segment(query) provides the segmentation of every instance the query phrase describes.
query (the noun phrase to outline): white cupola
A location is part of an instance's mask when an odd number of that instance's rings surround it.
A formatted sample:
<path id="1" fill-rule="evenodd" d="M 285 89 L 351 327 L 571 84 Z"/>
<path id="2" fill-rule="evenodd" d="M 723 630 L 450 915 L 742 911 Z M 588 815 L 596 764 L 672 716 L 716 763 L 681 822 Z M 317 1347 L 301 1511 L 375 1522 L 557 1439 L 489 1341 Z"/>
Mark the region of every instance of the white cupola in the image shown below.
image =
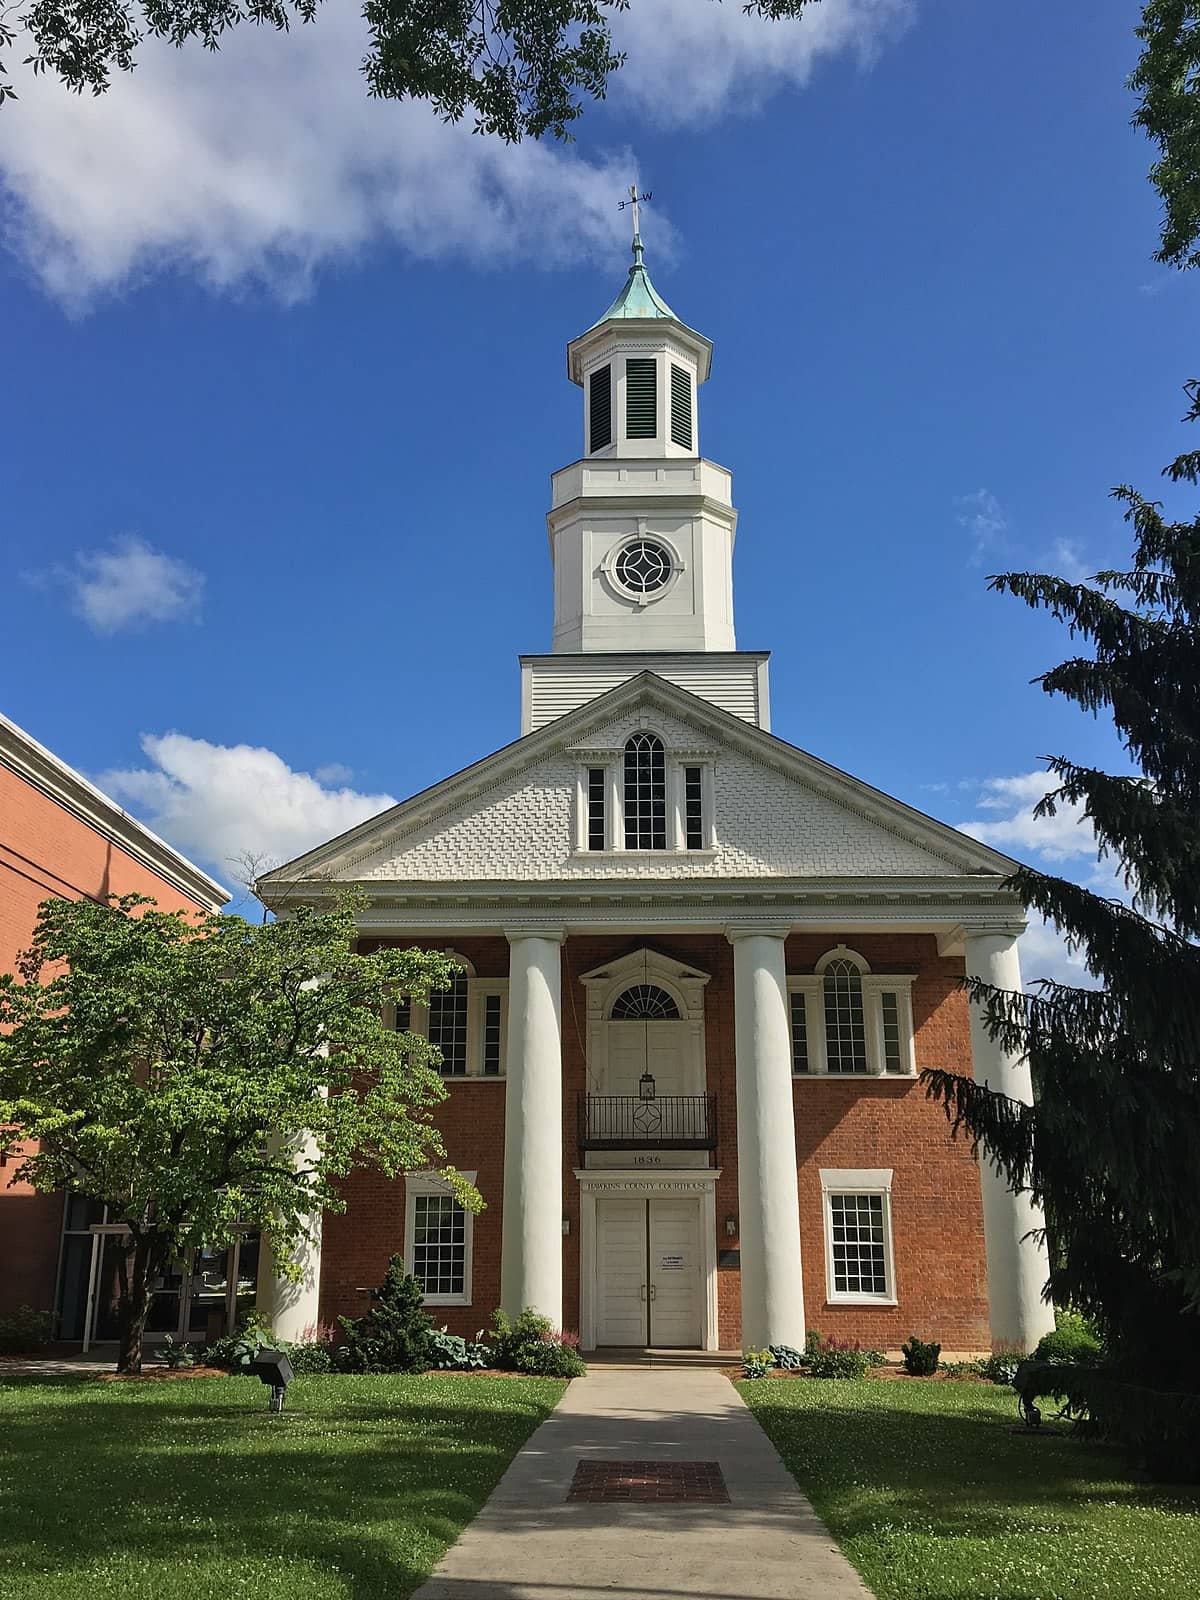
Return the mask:
<path id="1" fill-rule="evenodd" d="M 699 456 L 695 390 L 709 377 L 712 343 L 682 323 L 653 287 L 643 261 L 643 246 L 637 233 L 633 241 L 633 260 L 625 286 L 601 319 L 568 346 L 568 376 L 584 390 L 584 455 L 590 459 L 623 459 L 686 458 Z"/>
<path id="2" fill-rule="evenodd" d="M 642 240 L 635 230 L 627 282 L 602 318 L 567 346 L 568 376 L 584 391 L 583 457 L 553 476 L 548 528 L 555 579 L 554 653 L 629 652 L 734 652 L 732 557 L 736 523 L 729 472 L 699 455 L 696 393 L 709 376 L 712 343 L 682 322 L 654 289 L 644 264 Z"/>

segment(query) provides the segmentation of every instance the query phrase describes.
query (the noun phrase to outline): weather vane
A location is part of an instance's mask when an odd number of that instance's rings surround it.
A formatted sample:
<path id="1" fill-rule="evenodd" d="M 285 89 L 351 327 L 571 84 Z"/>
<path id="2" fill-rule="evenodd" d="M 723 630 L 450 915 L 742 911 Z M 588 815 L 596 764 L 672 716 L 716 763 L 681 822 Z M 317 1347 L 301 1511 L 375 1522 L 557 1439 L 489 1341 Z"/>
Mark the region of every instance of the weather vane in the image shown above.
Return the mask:
<path id="1" fill-rule="evenodd" d="M 650 202 L 652 198 L 652 191 L 645 191 L 639 194 L 636 185 L 631 185 L 629 192 L 630 199 L 624 199 L 618 203 L 618 210 L 622 211 L 631 205 L 633 213 L 633 229 L 635 237 L 640 236 L 638 204 Z"/>

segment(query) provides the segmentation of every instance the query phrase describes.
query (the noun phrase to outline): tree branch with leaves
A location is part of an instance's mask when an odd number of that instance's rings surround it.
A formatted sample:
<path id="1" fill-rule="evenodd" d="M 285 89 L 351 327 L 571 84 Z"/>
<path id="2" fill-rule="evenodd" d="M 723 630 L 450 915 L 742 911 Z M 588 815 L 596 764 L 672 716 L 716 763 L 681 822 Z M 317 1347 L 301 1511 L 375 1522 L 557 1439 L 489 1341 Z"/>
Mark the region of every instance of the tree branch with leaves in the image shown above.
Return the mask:
<path id="1" fill-rule="evenodd" d="M 119 1371 L 138 1372 L 153 1279 L 193 1247 L 227 1245 L 244 1229 L 261 1230 L 284 1272 L 314 1213 L 345 1210 L 340 1181 L 364 1166 L 392 1175 L 440 1166 L 445 1154 L 433 1113 L 445 1094 L 436 1049 L 419 1036 L 385 1026 L 385 1007 L 400 993 L 421 1001 L 450 984 L 459 967 L 448 956 L 411 949 L 358 954 L 353 902 L 323 914 L 303 908 L 287 919 L 256 926 L 230 916 L 159 911 L 146 897 L 131 895 L 103 902 L 54 900 L 43 903 L 31 946 L 14 973 L 0 979 L 0 1114 L 9 1142 L 35 1146 L 16 1166 L 17 1175 L 43 1192 L 64 1190 L 108 1206 L 109 1219 L 127 1230 L 127 1281 L 119 1308 Z M 451 1167 L 442 1168 L 447 1185 L 465 1207 L 479 1209 L 479 1196 Z"/>

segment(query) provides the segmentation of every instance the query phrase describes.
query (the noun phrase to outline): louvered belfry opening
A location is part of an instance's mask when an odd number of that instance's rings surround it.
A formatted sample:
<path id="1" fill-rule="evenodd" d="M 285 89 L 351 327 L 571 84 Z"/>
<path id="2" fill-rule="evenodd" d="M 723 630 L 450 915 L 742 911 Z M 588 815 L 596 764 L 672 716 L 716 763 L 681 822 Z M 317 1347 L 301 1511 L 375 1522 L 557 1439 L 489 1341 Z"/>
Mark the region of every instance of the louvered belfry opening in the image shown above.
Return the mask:
<path id="1" fill-rule="evenodd" d="M 607 365 L 591 373 L 589 383 L 589 450 L 592 454 L 612 444 L 611 366 Z"/>
<path id="2" fill-rule="evenodd" d="M 631 358 L 626 359 L 626 436 L 631 439 L 641 438 L 654 439 L 657 431 L 657 364 L 654 358 Z"/>
<path id="3" fill-rule="evenodd" d="M 690 451 L 693 447 L 693 418 L 691 378 L 687 370 L 672 363 L 671 370 L 671 437 L 673 443 Z"/>

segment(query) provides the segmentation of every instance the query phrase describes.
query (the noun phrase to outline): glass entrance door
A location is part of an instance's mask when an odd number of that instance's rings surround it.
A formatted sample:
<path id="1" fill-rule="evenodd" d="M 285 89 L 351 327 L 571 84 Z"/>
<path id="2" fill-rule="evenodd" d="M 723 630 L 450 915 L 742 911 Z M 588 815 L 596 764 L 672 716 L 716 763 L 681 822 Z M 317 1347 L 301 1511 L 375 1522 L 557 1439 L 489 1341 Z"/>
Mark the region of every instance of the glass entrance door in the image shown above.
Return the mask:
<path id="1" fill-rule="evenodd" d="M 257 1288 L 259 1235 L 247 1232 L 228 1247 L 189 1251 L 186 1260 L 174 1263 L 153 1281 L 145 1337 L 151 1343 L 169 1336 L 203 1346 L 235 1327 L 238 1318 L 254 1306 Z M 116 1341 L 119 1335 L 118 1311 L 131 1239 L 123 1225 L 106 1222 L 104 1209 L 71 1197 L 66 1210 L 58 1299 L 58 1338 L 81 1341 L 85 1353 L 92 1344 Z"/>

